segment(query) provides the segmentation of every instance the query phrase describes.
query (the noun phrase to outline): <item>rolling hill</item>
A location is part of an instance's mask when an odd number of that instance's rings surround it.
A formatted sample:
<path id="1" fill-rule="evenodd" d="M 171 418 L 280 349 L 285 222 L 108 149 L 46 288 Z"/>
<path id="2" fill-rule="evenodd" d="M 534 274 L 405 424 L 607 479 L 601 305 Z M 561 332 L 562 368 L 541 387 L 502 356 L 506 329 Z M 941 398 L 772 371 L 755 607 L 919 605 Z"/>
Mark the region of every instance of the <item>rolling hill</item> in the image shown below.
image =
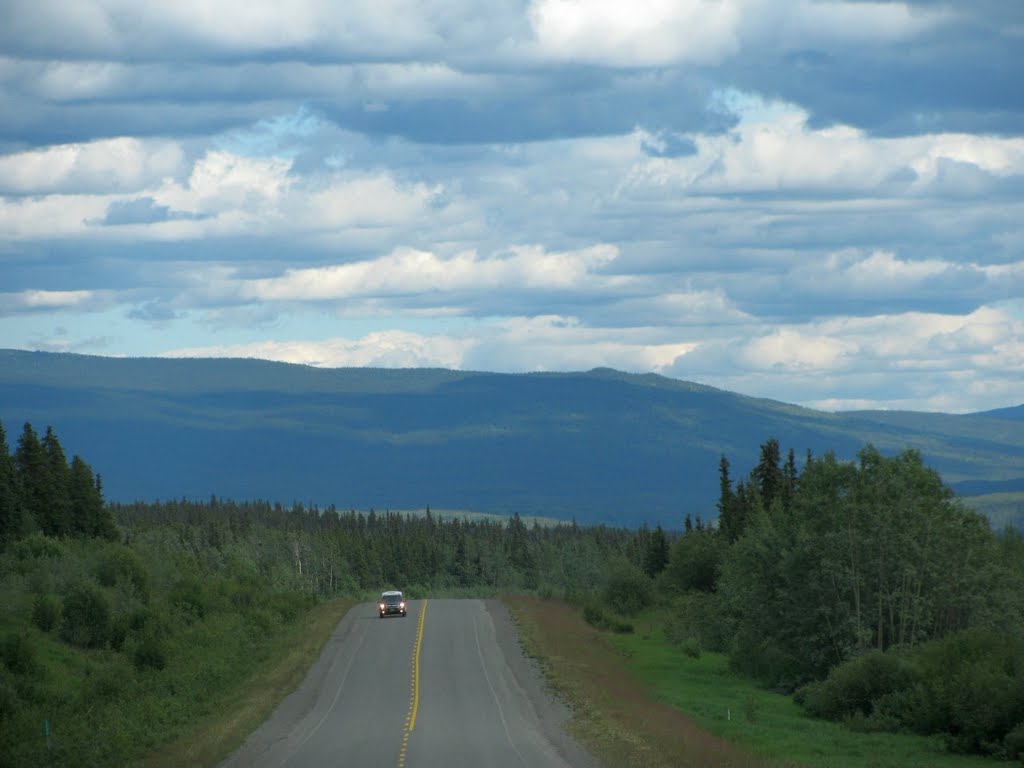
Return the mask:
<path id="1" fill-rule="evenodd" d="M 257 360 L 121 358 L 0 350 L 0 417 L 12 451 L 25 421 L 40 430 L 52 424 L 69 457 L 77 452 L 102 474 L 106 498 L 118 501 L 219 497 L 310 503 L 360 509 L 450 508 L 503 514 L 513 512 L 620 525 L 658 522 L 677 529 L 686 513 L 712 519 L 718 492 L 718 460 L 728 455 L 734 479 L 744 477 L 756 461 L 760 443 L 772 436 L 801 459 L 808 450 L 848 458 L 869 441 L 886 453 L 914 447 L 960 493 L 998 498 L 986 507 L 996 520 L 1021 524 L 1020 494 L 1024 493 L 1024 406 L 968 415 L 898 412 L 826 413 L 658 376 L 627 374 L 607 369 L 570 373 L 506 374 L 428 369 L 324 369 Z"/>

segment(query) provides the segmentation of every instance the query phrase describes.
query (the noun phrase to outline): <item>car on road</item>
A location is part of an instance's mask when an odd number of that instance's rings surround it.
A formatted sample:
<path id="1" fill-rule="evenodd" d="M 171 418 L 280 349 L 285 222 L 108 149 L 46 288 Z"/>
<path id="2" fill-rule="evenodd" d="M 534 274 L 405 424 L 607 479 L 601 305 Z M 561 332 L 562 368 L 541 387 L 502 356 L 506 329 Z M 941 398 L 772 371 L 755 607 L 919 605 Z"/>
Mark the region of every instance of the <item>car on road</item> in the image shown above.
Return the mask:
<path id="1" fill-rule="evenodd" d="M 402 592 L 392 590 L 382 592 L 378 605 L 380 618 L 390 615 L 399 615 L 403 617 L 407 615 L 406 603 Z"/>

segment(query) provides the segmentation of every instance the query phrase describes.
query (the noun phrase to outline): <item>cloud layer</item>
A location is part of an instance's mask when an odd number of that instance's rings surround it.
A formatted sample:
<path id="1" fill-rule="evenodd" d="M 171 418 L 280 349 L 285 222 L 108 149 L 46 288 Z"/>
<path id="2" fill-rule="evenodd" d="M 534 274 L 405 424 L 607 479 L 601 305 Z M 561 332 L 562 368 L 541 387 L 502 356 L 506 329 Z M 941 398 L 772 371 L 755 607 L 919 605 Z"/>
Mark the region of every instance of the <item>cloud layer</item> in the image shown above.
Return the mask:
<path id="1" fill-rule="evenodd" d="M 1024 11 L 1012 3 L 824 0 L 646 0 L 635 2 L 421 0 L 415 3 L 238 3 L 11 0 L 0 40 L 0 346 L 132 355 L 246 355 L 319 365 L 437 366 L 518 371 L 609 367 L 659 372 L 752 394 L 831 409 L 874 407 L 972 411 L 1020 403 L 1024 366 L 1024 58 Z"/>

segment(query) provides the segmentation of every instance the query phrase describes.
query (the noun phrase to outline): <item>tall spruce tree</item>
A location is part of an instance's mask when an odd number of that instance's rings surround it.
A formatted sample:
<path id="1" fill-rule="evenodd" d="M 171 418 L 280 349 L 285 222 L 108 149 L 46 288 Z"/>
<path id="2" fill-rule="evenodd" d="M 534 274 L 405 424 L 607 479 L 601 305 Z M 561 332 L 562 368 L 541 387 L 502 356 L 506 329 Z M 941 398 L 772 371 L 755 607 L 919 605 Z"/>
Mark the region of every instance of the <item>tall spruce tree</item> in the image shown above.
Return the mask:
<path id="1" fill-rule="evenodd" d="M 760 459 L 753 471 L 753 476 L 760 492 L 762 502 L 766 510 L 770 510 L 775 500 L 781 496 L 783 489 L 783 474 L 780 466 L 781 458 L 779 441 L 774 438 L 770 438 L 760 447 Z"/>
<path id="2" fill-rule="evenodd" d="M 670 554 L 670 548 L 665 533 L 659 523 L 650 535 L 647 542 L 644 560 L 644 571 L 652 578 L 661 573 L 668 565 Z"/>
<path id="3" fill-rule="evenodd" d="M 42 441 L 43 448 L 46 454 L 48 479 L 47 486 L 47 504 L 49 508 L 48 518 L 51 528 L 46 531 L 49 535 L 62 536 L 72 534 L 72 517 L 70 488 L 71 472 L 64 450 L 60 443 L 52 426 L 48 426 Z"/>
<path id="4" fill-rule="evenodd" d="M 18 480 L 14 460 L 10 454 L 5 430 L 0 422 L 0 548 L 10 541 L 19 537 L 23 531 L 23 525 L 17 481 Z"/>
<path id="5" fill-rule="evenodd" d="M 71 531 L 75 536 L 115 539 L 117 535 L 117 529 L 110 511 L 105 506 L 102 494 L 102 483 L 99 475 L 93 476 L 91 467 L 79 456 L 75 455 L 72 460 L 70 469 L 69 492 L 72 527 Z"/>
<path id="6" fill-rule="evenodd" d="M 45 533 L 50 533 L 53 527 L 49 515 L 48 492 L 49 476 L 47 455 L 37 434 L 30 423 L 25 422 L 15 453 L 15 464 L 20 482 L 19 486 L 20 506 L 27 519 L 24 520 L 26 528 L 39 528 Z"/>
<path id="7" fill-rule="evenodd" d="M 740 522 L 736 513 L 736 501 L 730 476 L 730 465 L 727 457 L 723 454 L 720 459 L 719 465 L 720 487 L 720 495 L 717 503 L 718 517 L 718 530 L 730 543 L 736 540 L 741 533 Z"/>

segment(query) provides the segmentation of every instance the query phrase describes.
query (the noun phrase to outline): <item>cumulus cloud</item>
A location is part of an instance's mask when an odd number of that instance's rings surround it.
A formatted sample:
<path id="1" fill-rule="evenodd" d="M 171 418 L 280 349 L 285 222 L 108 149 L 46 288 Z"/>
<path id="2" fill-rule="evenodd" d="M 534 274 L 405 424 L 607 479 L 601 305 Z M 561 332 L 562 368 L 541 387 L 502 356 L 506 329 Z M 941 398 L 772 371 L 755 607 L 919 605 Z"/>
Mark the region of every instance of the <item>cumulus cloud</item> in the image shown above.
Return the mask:
<path id="1" fill-rule="evenodd" d="M 212 346 L 176 349 L 163 354 L 168 357 L 234 357 L 259 358 L 322 367 L 430 367 L 461 368 L 467 351 L 475 342 L 471 339 L 462 340 L 443 336 L 429 336 L 401 331 L 385 331 L 372 333 L 358 339 L 340 338 L 300 341 L 265 341 L 225 346 Z"/>
<path id="2" fill-rule="evenodd" d="M 128 136 L 84 143 L 59 145 L 0 156 L 0 194 L 92 193 L 96 194 L 137 191 L 181 172 L 184 164 L 184 154 L 178 142 L 161 140 L 143 141 Z"/>
<path id="3" fill-rule="evenodd" d="M 262 356 L 321 365 L 433 365 L 515 370 L 609 367 L 658 371 L 755 394 L 828 407 L 997 407 L 1018 398 L 1024 266 L 1024 70 L 1019 48 L 1024 6 L 995 0 L 939 4 L 896 0 L 640 0 L 631 4 L 569 0 L 454 0 L 258 3 L 9 0 L 0 33 L 0 335 L 11 345 L 136 355 L 165 350 Z"/>

